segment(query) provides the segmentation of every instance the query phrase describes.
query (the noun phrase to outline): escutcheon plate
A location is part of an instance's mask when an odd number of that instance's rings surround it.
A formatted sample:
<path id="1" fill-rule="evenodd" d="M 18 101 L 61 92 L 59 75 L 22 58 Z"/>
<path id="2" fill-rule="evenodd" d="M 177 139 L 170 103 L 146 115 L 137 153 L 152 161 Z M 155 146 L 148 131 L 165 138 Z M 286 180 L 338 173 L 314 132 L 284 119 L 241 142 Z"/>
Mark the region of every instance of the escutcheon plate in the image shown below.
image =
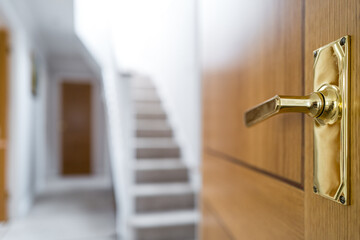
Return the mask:
<path id="1" fill-rule="evenodd" d="M 350 36 L 345 36 L 314 51 L 314 65 L 313 69 L 314 77 L 314 91 L 317 91 L 325 85 L 333 85 L 338 87 L 340 94 L 340 119 L 332 123 L 325 123 L 315 120 L 314 127 L 314 155 L 313 188 L 314 193 L 343 205 L 350 205 L 349 176 L 349 100 L 349 58 Z"/>

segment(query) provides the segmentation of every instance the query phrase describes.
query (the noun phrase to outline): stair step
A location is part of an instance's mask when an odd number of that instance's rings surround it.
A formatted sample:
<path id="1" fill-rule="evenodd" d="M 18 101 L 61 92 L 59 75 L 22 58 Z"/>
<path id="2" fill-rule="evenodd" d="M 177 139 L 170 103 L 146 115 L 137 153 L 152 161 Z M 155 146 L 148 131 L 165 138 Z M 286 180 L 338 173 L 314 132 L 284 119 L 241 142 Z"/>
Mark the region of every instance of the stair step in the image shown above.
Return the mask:
<path id="1" fill-rule="evenodd" d="M 142 130 L 167 130 L 171 129 L 170 125 L 169 124 L 166 120 L 162 119 L 141 119 L 136 121 L 136 128 Z"/>
<path id="2" fill-rule="evenodd" d="M 156 213 L 137 214 L 133 216 L 130 223 L 133 227 L 140 228 L 149 228 L 158 227 L 173 226 L 187 224 L 192 224 L 197 223 L 199 219 L 199 213 L 195 210 L 188 210 L 186 211 L 176 211 Z"/>
<path id="3" fill-rule="evenodd" d="M 137 119 L 167 119 L 167 115 L 164 113 L 150 113 L 152 114 L 146 113 L 137 113 L 136 116 Z"/>
<path id="4" fill-rule="evenodd" d="M 135 88 L 155 88 L 154 83 L 149 79 L 151 78 L 145 77 L 137 77 L 132 79 L 132 87 Z"/>
<path id="5" fill-rule="evenodd" d="M 184 164 L 179 161 L 171 161 L 153 160 L 143 161 L 138 161 L 136 164 L 136 183 L 150 183 L 173 182 L 188 182 L 188 171 Z"/>
<path id="6" fill-rule="evenodd" d="M 136 151 L 136 158 L 175 158 L 180 157 L 180 151 L 179 147 L 153 147 L 149 148 L 137 148 Z"/>
<path id="7" fill-rule="evenodd" d="M 174 183 L 170 184 L 145 184 L 137 185 L 134 189 L 135 205 L 136 213 L 140 213 L 160 211 L 169 211 L 191 209 L 195 209 L 195 195 L 189 184 L 185 183 Z"/>
<path id="8" fill-rule="evenodd" d="M 141 170 L 136 170 L 136 183 L 151 183 L 172 182 L 184 182 L 188 181 L 188 170 L 184 167 L 185 168 L 165 169 Z"/>
<path id="9" fill-rule="evenodd" d="M 135 136 L 138 137 L 164 137 L 168 138 L 169 137 L 173 137 L 173 131 L 171 130 L 136 130 L 136 132 Z"/>
<path id="10" fill-rule="evenodd" d="M 149 162 L 156 161 L 162 161 L 166 162 L 171 161 L 181 161 L 181 159 L 179 158 L 157 158 L 159 159 L 153 158 L 137 158 L 137 162 L 146 163 L 144 162 L 151 161 Z"/>
<path id="11" fill-rule="evenodd" d="M 162 119 L 145 119 L 141 120 L 136 121 L 136 136 L 139 137 L 171 137 L 173 136 L 173 132 L 166 120 Z"/>
<path id="12" fill-rule="evenodd" d="M 148 170 L 165 169 L 184 168 L 185 166 L 180 159 L 175 158 L 173 159 L 144 159 L 146 160 L 138 159 L 138 160 L 135 164 L 136 171 L 137 170 Z"/>
<path id="13" fill-rule="evenodd" d="M 173 138 L 136 138 L 136 147 L 139 148 L 156 148 L 161 147 L 165 148 L 170 147 L 176 147 L 178 146 L 176 142 L 175 142 Z"/>
<path id="14" fill-rule="evenodd" d="M 163 109 L 161 104 L 157 102 L 143 102 L 141 103 L 136 103 L 135 105 L 135 109 L 136 113 L 141 114 L 165 114 L 164 110 Z"/>
<path id="15" fill-rule="evenodd" d="M 176 144 L 172 138 L 137 138 L 136 141 L 136 158 L 179 158 L 180 156 L 180 149 L 178 145 Z"/>
<path id="16" fill-rule="evenodd" d="M 174 211 L 176 212 L 156 213 L 138 214 L 134 216 L 131 220 L 131 227 L 132 225 L 137 240 L 173 240 L 196 239 L 196 224 L 199 219 L 199 214 L 195 211 Z"/>
<path id="17" fill-rule="evenodd" d="M 143 102 L 139 103 L 136 103 L 135 110 L 137 119 L 158 119 L 163 120 L 167 118 L 166 114 L 161 105 L 159 102 Z"/>
<path id="18" fill-rule="evenodd" d="M 133 98 L 135 101 L 140 102 L 159 102 L 160 100 L 155 88 L 134 88 L 132 92 Z"/>
<path id="19" fill-rule="evenodd" d="M 136 137 L 172 137 L 173 135 L 173 133 L 171 129 L 169 130 L 138 130 L 140 129 L 136 130 Z"/>

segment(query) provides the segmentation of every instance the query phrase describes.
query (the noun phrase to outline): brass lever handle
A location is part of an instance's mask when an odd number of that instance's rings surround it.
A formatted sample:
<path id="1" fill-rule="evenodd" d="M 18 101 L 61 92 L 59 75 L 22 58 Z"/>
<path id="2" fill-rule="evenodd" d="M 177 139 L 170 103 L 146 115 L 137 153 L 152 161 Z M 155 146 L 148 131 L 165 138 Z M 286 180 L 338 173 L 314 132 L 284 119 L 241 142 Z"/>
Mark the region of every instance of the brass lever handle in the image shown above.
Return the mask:
<path id="1" fill-rule="evenodd" d="M 244 116 L 245 124 L 248 127 L 260 122 L 280 113 L 292 112 L 305 113 L 314 118 L 321 124 L 331 123 L 335 122 L 340 118 L 341 112 L 341 99 L 339 89 L 333 85 L 326 84 L 321 86 L 318 91 L 306 96 L 276 96 L 245 112 Z"/>

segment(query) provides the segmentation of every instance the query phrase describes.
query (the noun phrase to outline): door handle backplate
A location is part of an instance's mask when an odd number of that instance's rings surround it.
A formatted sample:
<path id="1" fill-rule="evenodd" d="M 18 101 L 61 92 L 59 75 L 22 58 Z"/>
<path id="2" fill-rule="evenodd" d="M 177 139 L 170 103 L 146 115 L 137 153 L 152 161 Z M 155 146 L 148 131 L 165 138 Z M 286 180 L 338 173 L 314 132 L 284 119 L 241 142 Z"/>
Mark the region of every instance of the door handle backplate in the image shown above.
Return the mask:
<path id="1" fill-rule="evenodd" d="M 313 192 L 343 205 L 350 205 L 349 173 L 350 162 L 349 149 L 349 128 L 350 100 L 349 94 L 350 90 L 349 70 L 350 36 L 345 36 L 314 51 L 314 64 L 313 68 L 314 90 L 326 84 L 329 84 L 337 87 L 341 98 L 339 120 L 330 124 L 322 124 L 316 121 L 314 123 L 314 151 L 313 174 Z"/>

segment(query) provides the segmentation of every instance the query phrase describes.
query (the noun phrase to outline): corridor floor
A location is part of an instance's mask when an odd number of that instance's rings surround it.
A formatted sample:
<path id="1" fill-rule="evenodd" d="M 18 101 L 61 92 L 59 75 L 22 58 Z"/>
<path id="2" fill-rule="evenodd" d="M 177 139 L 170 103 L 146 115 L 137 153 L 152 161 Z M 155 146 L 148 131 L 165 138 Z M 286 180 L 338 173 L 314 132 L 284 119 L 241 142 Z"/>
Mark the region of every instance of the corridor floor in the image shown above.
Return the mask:
<path id="1" fill-rule="evenodd" d="M 115 213 L 113 196 L 109 182 L 101 179 L 87 178 L 66 178 L 53 181 L 49 185 L 45 193 L 37 197 L 34 205 L 27 216 L 21 219 L 15 220 L 7 224 L 0 227 L 0 239 L 9 240 L 115 240 Z"/>

